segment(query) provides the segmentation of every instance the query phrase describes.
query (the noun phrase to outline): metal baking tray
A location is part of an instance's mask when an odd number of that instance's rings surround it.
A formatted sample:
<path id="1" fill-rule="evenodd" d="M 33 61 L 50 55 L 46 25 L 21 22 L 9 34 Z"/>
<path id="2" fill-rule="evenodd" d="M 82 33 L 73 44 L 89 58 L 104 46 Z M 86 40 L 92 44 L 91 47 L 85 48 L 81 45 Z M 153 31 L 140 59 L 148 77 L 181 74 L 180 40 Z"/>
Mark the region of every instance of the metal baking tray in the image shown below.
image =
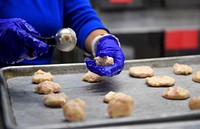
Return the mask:
<path id="1" fill-rule="evenodd" d="M 1 78 L 0 82 L 1 86 L 1 95 L 4 120 L 6 127 L 12 129 L 16 128 L 35 129 L 65 128 L 66 129 L 70 128 L 103 127 L 115 125 L 135 124 L 154 123 L 171 121 L 192 120 L 199 119 L 200 115 L 200 110 L 190 110 L 188 106 L 189 99 L 185 100 L 168 100 L 163 98 L 162 94 L 168 87 L 150 87 L 146 85 L 144 78 L 134 78 L 129 76 L 128 71 L 129 67 L 134 66 L 147 65 L 152 66 L 155 72 L 155 75 L 167 75 L 175 78 L 176 80 L 174 87 L 179 86 L 189 89 L 192 97 L 200 95 L 200 84 L 192 81 L 192 75 L 175 75 L 172 70 L 173 63 L 184 63 L 190 65 L 194 72 L 200 70 L 200 55 L 193 55 L 191 56 L 168 57 L 162 58 L 143 59 L 135 60 L 126 60 L 124 70 L 119 75 L 112 77 L 104 77 L 102 82 L 98 83 L 88 83 L 81 80 L 81 78 L 87 71 L 86 65 L 83 63 L 63 64 L 28 66 L 5 67 L 1 69 Z M 55 82 L 60 83 L 62 87 L 61 91 L 66 93 L 70 99 L 79 98 L 85 101 L 87 106 L 86 111 L 86 118 L 84 121 L 74 122 L 70 122 L 65 119 L 61 108 L 50 108 L 45 106 L 43 100 L 44 95 L 38 94 L 33 91 L 36 85 L 31 83 L 32 75 L 39 69 L 47 72 L 51 72 L 55 78 Z M 103 97 L 110 91 L 123 92 L 129 95 L 134 99 L 135 103 L 132 116 L 126 117 L 112 119 L 107 115 L 107 104 L 103 102 Z"/>

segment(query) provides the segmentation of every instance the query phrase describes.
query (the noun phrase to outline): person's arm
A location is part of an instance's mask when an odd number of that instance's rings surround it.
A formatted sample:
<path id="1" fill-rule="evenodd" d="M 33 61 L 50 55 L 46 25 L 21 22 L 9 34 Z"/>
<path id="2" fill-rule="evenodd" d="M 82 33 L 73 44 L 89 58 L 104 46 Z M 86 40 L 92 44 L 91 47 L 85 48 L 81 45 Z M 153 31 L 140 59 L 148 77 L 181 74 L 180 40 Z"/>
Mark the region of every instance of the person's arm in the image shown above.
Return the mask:
<path id="1" fill-rule="evenodd" d="M 95 30 L 89 34 L 87 38 L 86 37 L 85 46 L 86 51 L 89 51 L 87 52 L 92 53 L 92 49 L 91 51 L 92 47 L 92 42 L 96 36 L 98 36 L 103 34 L 107 34 L 109 33 L 105 30 L 101 29 L 96 29 L 98 30 Z"/>
<path id="2" fill-rule="evenodd" d="M 94 9 L 92 8 L 89 0 L 66 0 L 65 6 L 65 10 L 64 19 L 66 25 L 71 28 L 76 32 L 78 41 L 77 44 L 79 47 L 87 52 L 89 52 L 95 56 L 103 57 L 106 56 L 112 57 L 114 60 L 114 64 L 109 66 L 101 66 L 96 64 L 94 60 L 90 60 L 90 59 L 86 60 L 86 63 L 87 67 L 90 71 L 100 75 L 101 76 L 113 76 L 119 74 L 122 70 L 124 66 L 124 60 L 125 60 L 123 52 L 120 46 L 120 44 L 118 40 L 114 35 L 110 34 L 109 30 L 104 26 L 100 19 L 97 15 Z"/>
<path id="3" fill-rule="evenodd" d="M 89 41 L 89 43 L 87 38 L 92 39 L 90 38 L 92 34 L 93 35 L 101 34 L 101 32 L 98 32 L 100 30 L 105 31 L 103 30 L 107 31 L 102 33 L 108 33 L 109 33 L 108 29 L 105 27 L 99 17 L 98 17 L 96 12 L 92 7 L 90 3 L 90 0 L 65 0 L 64 7 L 64 27 L 69 27 L 73 29 L 76 33 L 77 37 L 77 46 L 83 50 L 88 51 L 89 53 L 90 49 L 86 48 L 91 41 Z M 97 31 L 94 30 L 99 30 Z M 92 37 L 93 38 L 94 36 Z M 86 43 L 88 44 L 85 44 Z"/>

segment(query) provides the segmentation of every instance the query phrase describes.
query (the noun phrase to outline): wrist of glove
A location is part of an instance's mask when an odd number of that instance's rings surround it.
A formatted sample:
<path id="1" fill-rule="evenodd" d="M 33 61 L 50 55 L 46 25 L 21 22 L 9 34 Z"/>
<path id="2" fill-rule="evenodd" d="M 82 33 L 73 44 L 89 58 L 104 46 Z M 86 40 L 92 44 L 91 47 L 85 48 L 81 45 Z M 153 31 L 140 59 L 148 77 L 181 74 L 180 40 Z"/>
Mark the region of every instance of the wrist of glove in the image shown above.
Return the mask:
<path id="1" fill-rule="evenodd" d="M 93 40 L 92 45 L 92 51 L 94 56 L 105 57 L 103 56 L 108 56 L 113 58 L 114 62 L 114 64 L 113 65 L 105 66 L 101 66 L 96 64 L 94 60 L 89 60 L 91 59 L 86 60 L 86 63 L 87 67 L 90 71 L 95 73 L 101 76 L 112 76 L 117 75 L 123 70 L 124 64 L 125 59 L 124 56 L 123 52 L 120 46 L 119 40 L 113 35 L 109 34 L 104 34 L 106 35 L 102 35 L 98 36 Z"/>
<path id="2" fill-rule="evenodd" d="M 33 27 L 24 20 L 19 18 L 11 18 L 9 19 L 0 19 L 0 62 L 8 64 L 12 64 L 20 62 L 26 59 L 28 60 L 37 58 L 37 56 L 43 54 L 47 52 L 49 47 L 48 46 L 47 44 L 39 40 L 30 34 L 40 35 Z"/>

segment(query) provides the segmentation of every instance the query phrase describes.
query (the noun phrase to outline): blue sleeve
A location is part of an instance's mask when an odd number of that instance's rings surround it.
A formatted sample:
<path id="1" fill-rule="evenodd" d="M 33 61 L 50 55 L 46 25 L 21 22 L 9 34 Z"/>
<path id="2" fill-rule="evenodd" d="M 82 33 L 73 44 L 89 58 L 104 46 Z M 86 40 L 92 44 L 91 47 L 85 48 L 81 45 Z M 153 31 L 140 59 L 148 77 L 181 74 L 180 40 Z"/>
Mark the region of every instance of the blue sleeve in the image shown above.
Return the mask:
<path id="1" fill-rule="evenodd" d="M 71 28 L 75 31 L 77 35 L 78 41 L 77 45 L 82 49 L 85 50 L 85 48 L 84 44 L 87 37 L 93 30 L 99 29 L 103 29 L 108 31 L 109 32 L 108 30 L 103 24 L 100 19 L 97 15 L 94 9 L 93 9 L 89 0 L 65 0 L 64 9 L 64 25 Z"/>

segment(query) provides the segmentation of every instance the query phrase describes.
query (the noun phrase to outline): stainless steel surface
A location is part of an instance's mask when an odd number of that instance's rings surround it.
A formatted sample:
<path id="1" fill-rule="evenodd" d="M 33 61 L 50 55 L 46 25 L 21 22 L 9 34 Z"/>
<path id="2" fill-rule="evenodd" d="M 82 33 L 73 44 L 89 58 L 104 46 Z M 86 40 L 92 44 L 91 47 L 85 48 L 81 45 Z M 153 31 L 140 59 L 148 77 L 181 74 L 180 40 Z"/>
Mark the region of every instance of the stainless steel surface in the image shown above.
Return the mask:
<path id="1" fill-rule="evenodd" d="M 33 35 L 37 38 L 45 42 L 51 47 L 55 47 L 59 49 L 60 51 L 67 52 L 71 51 L 76 45 L 77 41 L 76 33 L 70 28 L 63 28 L 59 30 L 55 36 L 48 37 L 44 37 Z"/>
<path id="2" fill-rule="evenodd" d="M 1 89 L 3 112 L 6 126 L 10 128 L 33 128 L 37 129 L 42 128 L 67 128 L 90 127 L 106 127 L 115 125 L 126 125 L 130 124 L 135 125 L 141 125 L 146 123 L 157 124 L 161 122 L 167 123 L 171 121 L 175 121 L 196 120 L 200 118 L 200 110 L 192 111 L 189 109 L 188 104 L 189 99 L 185 100 L 169 100 L 162 98 L 162 94 L 166 89 L 166 87 L 155 88 L 153 87 L 148 87 L 145 83 L 145 79 L 135 78 L 128 76 L 128 68 L 132 66 L 143 65 L 149 65 L 153 67 L 155 71 L 155 75 L 168 75 L 174 77 L 176 80 L 174 87 L 181 86 L 190 90 L 191 96 L 197 96 L 200 92 L 199 83 L 193 82 L 191 77 L 193 75 L 182 76 L 184 75 L 175 75 L 172 71 L 172 67 L 174 63 L 186 63 L 192 67 L 194 71 L 200 70 L 200 55 L 195 56 L 172 57 L 168 58 L 156 58 L 140 60 L 127 60 L 125 63 L 125 67 L 120 75 L 113 77 L 105 77 L 101 83 L 90 83 L 84 82 L 80 79 L 87 70 L 87 69 L 84 63 L 74 64 L 46 65 L 36 66 L 27 66 L 9 67 L 1 69 Z M 87 116 L 85 121 L 77 122 L 69 122 L 65 120 L 61 108 L 49 108 L 44 106 L 43 99 L 44 95 L 40 95 L 33 92 L 36 85 L 31 83 L 31 79 L 34 72 L 39 69 L 51 72 L 55 78 L 55 82 L 62 83 L 62 91 L 66 93 L 69 97 L 71 99 L 79 97 L 85 101 L 87 105 L 87 109 L 86 112 Z M 135 101 L 135 106 L 133 110 L 133 114 L 129 117 L 113 119 L 109 118 L 107 111 L 107 104 L 103 103 L 103 96 L 110 91 L 118 91 L 126 93 L 132 96 Z"/>
<path id="3" fill-rule="evenodd" d="M 200 125 L 200 121 L 198 120 L 194 121 L 177 121 L 179 122 L 175 121 L 167 122 L 168 123 L 164 122 L 160 122 L 152 124 L 150 123 L 144 124 L 146 123 L 134 125 L 133 124 L 125 125 L 121 125 L 120 127 L 120 125 L 108 127 L 104 127 L 94 128 L 92 129 L 106 129 L 104 128 L 109 129 L 199 129 Z"/>
<path id="4" fill-rule="evenodd" d="M 196 7 L 197 8 L 152 8 L 137 10 L 114 11 L 108 12 L 102 12 L 97 10 L 98 15 L 99 15 L 103 22 L 109 29 L 112 33 L 116 34 L 127 33 L 142 33 L 155 32 L 159 32 L 167 30 L 180 29 L 199 29 L 200 21 L 200 17 L 199 13 L 200 9 Z"/>

